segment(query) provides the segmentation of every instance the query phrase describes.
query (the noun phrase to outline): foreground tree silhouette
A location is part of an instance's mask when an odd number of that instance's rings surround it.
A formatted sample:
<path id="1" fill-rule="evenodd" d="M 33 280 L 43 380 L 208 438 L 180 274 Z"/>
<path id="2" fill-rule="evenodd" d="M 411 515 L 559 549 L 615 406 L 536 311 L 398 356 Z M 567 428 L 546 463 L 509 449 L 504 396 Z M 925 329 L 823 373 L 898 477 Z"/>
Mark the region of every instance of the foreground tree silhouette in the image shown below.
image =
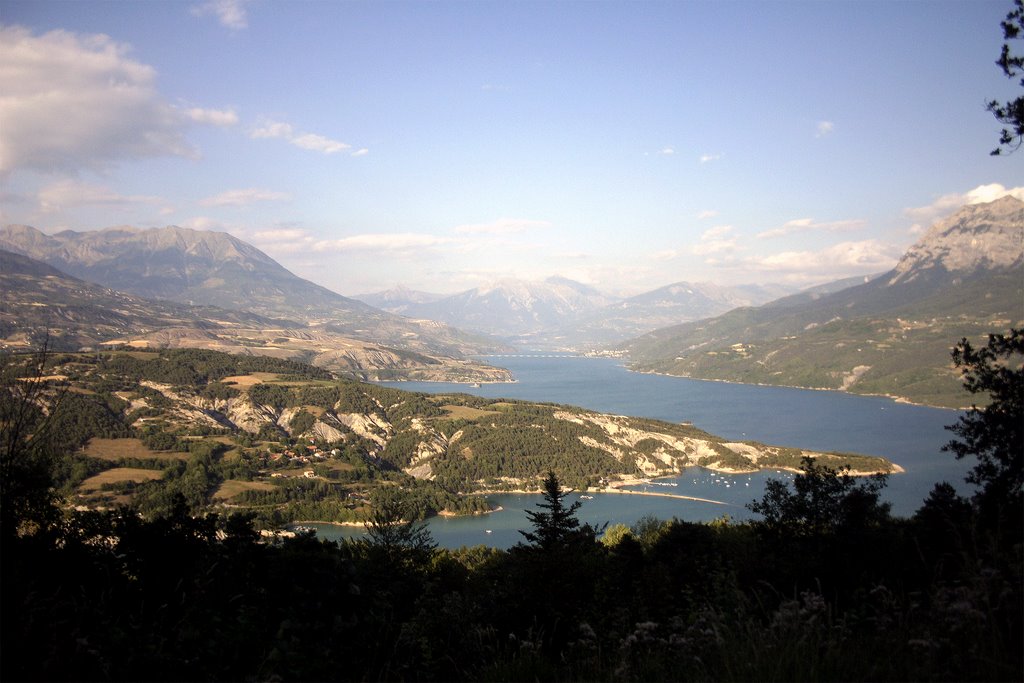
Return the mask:
<path id="1" fill-rule="evenodd" d="M 49 353 L 48 339 L 24 366 L 9 355 L 0 360 L 0 537 L 5 539 L 18 535 L 33 534 L 51 526 L 59 515 L 53 489 L 53 470 L 55 457 L 51 419 L 67 390 L 63 385 L 54 391 L 47 386 L 46 367 Z"/>
<path id="2" fill-rule="evenodd" d="M 954 363 L 962 372 L 965 389 L 972 394 L 987 395 L 992 401 L 983 409 L 974 404 L 957 423 L 946 428 L 960 437 L 949 442 L 943 449 L 954 453 L 959 460 L 970 455 L 978 459 L 966 480 L 981 487 L 975 499 L 984 518 L 991 522 L 1003 516 L 1014 527 L 1020 527 L 1022 504 L 1022 483 L 1024 479 L 1024 330 L 1012 328 L 1008 335 L 990 334 L 986 347 L 976 350 L 965 337 L 952 351 Z"/>
<path id="3" fill-rule="evenodd" d="M 567 507 L 564 501 L 566 493 L 561 490 L 559 482 L 554 472 L 549 472 L 543 484 L 543 501 L 536 506 L 547 511 L 525 511 L 534 527 L 534 532 L 519 531 L 529 542 L 540 549 L 548 551 L 564 546 L 580 533 L 580 523 L 575 513 L 581 506 L 579 500 Z"/>
<path id="4" fill-rule="evenodd" d="M 999 122 L 1007 126 L 1001 132 L 999 146 L 990 153 L 995 156 L 1018 149 L 1024 141 L 1024 95 L 1013 100 L 1002 103 L 994 99 L 987 104 L 987 110 L 992 113 Z M 1024 38 L 1024 0 L 1015 0 L 1015 8 L 1008 13 L 1006 19 L 1001 23 L 1006 41 Z M 1014 79 L 1024 71 L 1024 56 L 1011 54 L 1009 44 L 1004 42 L 999 59 L 996 63 L 1008 78 Z M 1024 77 L 1020 83 L 1024 87 Z"/>
<path id="5" fill-rule="evenodd" d="M 890 503 L 880 503 L 880 492 L 886 483 L 886 475 L 874 475 L 866 481 L 858 483 L 848 472 L 848 468 L 840 471 L 819 464 L 811 457 L 802 458 L 801 471 L 794 479 L 792 492 L 784 481 L 774 479 L 766 483 L 766 490 L 762 499 L 748 504 L 747 509 L 762 516 L 768 528 L 800 534 L 817 534 L 829 532 L 849 531 L 878 526 L 889 520 Z"/>
<path id="6" fill-rule="evenodd" d="M 367 541 L 372 548 L 394 563 L 403 559 L 419 563 L 425 561 L 437 546 L 425 524 L 411 520 L 411 510 L 402 498 L 399 492 L 386 489 L 380 492 L 374 497 L 372 509 L 366 521 Z"/>

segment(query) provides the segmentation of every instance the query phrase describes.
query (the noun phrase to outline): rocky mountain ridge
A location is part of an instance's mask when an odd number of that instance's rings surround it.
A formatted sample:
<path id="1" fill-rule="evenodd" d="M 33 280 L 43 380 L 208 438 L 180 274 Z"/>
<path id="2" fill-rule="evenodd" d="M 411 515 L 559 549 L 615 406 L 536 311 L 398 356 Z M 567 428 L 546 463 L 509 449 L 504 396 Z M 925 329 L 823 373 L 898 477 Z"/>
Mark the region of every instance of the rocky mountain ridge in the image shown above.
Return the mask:
<path id="1" fill-rule="evenodd" d="M 397 380 L 482 382 L 511 381 L 513 376 L 506 370 L 460 358 L 427 355 L 355 339 L 336 332 L 326 325 L 311 325 L 295 320 L 271 319 L 250 312 L 145 299 L 71 277 L 42 262 L 0 248 L 0 288 L 5 293 L 0 306 L 0 349 L 38 349 L 45 341 L 52 349 L 73 351 L 124 346 L 140 349 L 188 348 L 215 350 L 246 355 L 263 355 L 309 362 L 343 376 L 363 380 Z"/>
<path id="2" fill-rule="evenodd" d="M 175 226 L 150 229 L 122 227 L 87 232 L 63 231 L 49 236 L 29 226 L 7 226 L 0 230 L 0 248 L 34 258 L 77 278 L 140 297 L 253 312 L 264 317 L 289 319 L 322 325 L 337 334 L 398 349 L 457 358 L 469 353 L 486 353 L 504 349 L 501 345 L 479 336 L 468 335 L 443 324 L 394 315 L 340 295 L 310 281 L 299 278 L 258 249 L 226 233 L 188 229 Z"/>
<path id="3" fill-rule="evenodd" d="M 827 389 L 894 396 L 933 405 L 961 407 L 965 400 L 959 376 L 950 363 L 950 348 L 964 336 L 983 345 L 989 333 L 1024 325 L 1024 268 L 1020 246 L 1024 225 L 1024 202 L 1008 197 L 993 203 L 969 206 L 933 227 L 909 250 L 896 269 L 867 282 L 820 296 L 795 295 L 754 308 L 740 308 L 714 318 L 658 330 L 622 345 L 619 349 L 633 360 L 633 369 L 709 379 Z"/>
<path id="4" fill-rule="evenodd" d="M 924 271 L 940 267 L 949 273 L 967 274 L 979 270 L 1011 269 L 1024 263 L 1024 202 L 1009 195 L 991 203 L 966 206 L 954 215 L 933 225 L 920 240 L 911 247 L 898 263 L 888 282 L 889 286 L 912 281 Z"/>

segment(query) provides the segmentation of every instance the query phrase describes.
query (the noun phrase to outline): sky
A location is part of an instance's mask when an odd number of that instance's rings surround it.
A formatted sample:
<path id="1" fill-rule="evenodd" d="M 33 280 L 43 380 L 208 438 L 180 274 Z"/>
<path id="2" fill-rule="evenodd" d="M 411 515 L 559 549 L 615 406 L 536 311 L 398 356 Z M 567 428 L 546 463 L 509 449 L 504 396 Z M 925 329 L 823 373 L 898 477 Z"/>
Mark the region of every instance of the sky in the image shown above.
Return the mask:
<path id="1" fill-rule="evenodd" d="M 984 103 L 1018 97 L 1021 88 L 994 64 L 1004 41 L 999 23 L 1013 7 L 1011 1 L 605 2 L 374 2 L 237 0 L 60 2 L 0 0 L 0 224 L 29 224 L 48 233 L 126 225 L 151 228 L 169 225 L 227 232 L 258 247 L 297 274 L 349 296 L 402 287 L 449 294 L 507 278 L 538 280 L 558 274 L 622 296 L 677 282 L 812 284 L 888 270 L 930 224 L 962 206 L 1012 193 L 1024 199 L 1024 151 L 992 158 L 1001 128 Z"/>

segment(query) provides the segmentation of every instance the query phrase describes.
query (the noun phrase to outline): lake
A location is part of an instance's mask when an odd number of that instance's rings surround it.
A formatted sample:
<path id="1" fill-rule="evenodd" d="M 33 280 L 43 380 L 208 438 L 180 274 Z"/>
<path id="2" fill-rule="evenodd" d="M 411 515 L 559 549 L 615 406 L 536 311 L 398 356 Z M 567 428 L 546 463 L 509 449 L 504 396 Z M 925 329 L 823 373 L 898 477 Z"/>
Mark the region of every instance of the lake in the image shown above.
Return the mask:
<path id="1" fill-rule="evenodd" d="M 963 480 L 972 463 L 958 460 L 940 449 L 952 436 L 944 427 L 957 421 L 960 412 L 899 403 L 887 398 L 858 396 L 844 393 L 726 383 L 629 372 L 619 360 L 555 354 L 488 357 L 486 361 L 511 369 L 518 382 L 469 388 L 458 384 L 413 382 L 386 383 L 394 388 L 431 393 L 462 392 L 492 398 L 507 398 L 567 404 L 602 412 L 688 423 L 725 438 L 827 451 L 842 451 L 886 457 L 907 470 L 902 474 L 890 476 L 884 495 L 896 515 L 911 516 L 938 481 L 948 481 L 966 495 L 972 491 Z M 583 502 L 578 515 L 584 522 L 632 524 L 645 515 L 705 522 L 725 515 L 738 520 L 752 517 L 743 505 L 762 496 L 766 480 L 792 475 L 768 471 L 749 475 L 721 475 L 696 467 L 678 477 L 658 481 L 676 486 L 648 485 L 647 492 L 677 494 L 715 500 L 718 504 L 654 496 L 598 494 Z M 432 519 L 427 523 L 436 541 L 446 547 L 481 544 L 507 548 L 522 539 L 517 530 L 530 528 L 524 510 L 533 509 L 540 496 L 504 494 L 487 497 L 503 510 L 479 517 Z M 360 534 L 359 530 L 318 524 L 318 535 L 327 538 L 349 537 Z"/>

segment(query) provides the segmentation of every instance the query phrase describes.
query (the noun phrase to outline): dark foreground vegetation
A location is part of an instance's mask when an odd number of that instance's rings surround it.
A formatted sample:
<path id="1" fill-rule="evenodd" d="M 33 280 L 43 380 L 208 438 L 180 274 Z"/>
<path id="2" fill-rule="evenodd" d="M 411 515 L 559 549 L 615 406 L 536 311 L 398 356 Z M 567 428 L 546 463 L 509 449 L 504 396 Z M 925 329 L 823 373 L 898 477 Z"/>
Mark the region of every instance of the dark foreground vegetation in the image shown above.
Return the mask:
<path id="1" fill-rule="evenodd" d="M 183 494 L 160 515 L 142 516 L 132 509 L 76 512 L 61 508 L 52 485 L 54 464 L 45 429 L 6 386 L 3 393 L 0 528 L 2 582 L 0 679 L 13 680 L 945 680 L 1020 680 L 1022 676 L 1022 458 L 1024 454 L 1024 334 L 1016 330 L 979 350 L 962 341 L 954 355 L 968 390 L 992 401 L 953 426 L 952 456 L 974 458 L 975 497 L 961 498 L 948 483 L 938 485 L 912 519 L 894 519 L 878 496 L 883 479 L 857 481 L 808 460 L 791 489 L 780 483 L 751 506 L 764 520 L 747 524 L 644 520 L 632 528 L 594 529 L 579 523 L 552 474 L 545 483 L 545 494 L 518 546 L 506 552 L 485 548 L 439 550 L 420 526 L 407 522 L 402 499 L 375 500 L 368 541 L 336 544 L 305 536 L 263 543 L 248 516 L 193 515 Z"/>

